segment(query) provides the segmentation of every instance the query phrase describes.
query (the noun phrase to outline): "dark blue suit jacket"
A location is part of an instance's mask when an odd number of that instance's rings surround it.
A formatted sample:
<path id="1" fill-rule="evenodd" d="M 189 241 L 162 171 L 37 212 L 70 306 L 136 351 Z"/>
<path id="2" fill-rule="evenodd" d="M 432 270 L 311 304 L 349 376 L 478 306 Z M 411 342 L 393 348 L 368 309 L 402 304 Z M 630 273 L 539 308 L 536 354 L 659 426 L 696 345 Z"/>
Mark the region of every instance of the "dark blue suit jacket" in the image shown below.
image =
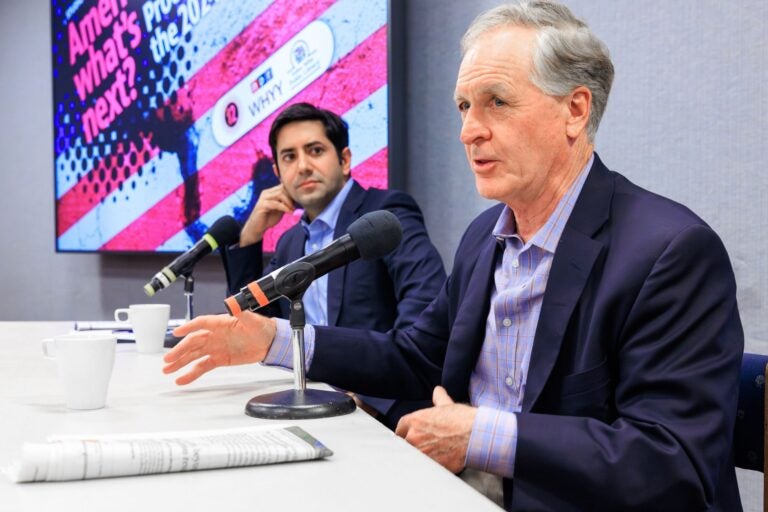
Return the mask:
<path id="1" fill-rule="evenodd" d="M 714 231 L 685 207 L 635 186 L 619 174 L 609 171 L 597 157 L 565 228 L 554 257 L 533 347 L 522 412 L 518 414 L 519 435 L 513 479 L 504 480 L 505 507 L 509 510 L 655 510 L 741 510 L 731 451 L 743 338 L 737 307 L 735 280 L 726 250 Z M 503 251 L 490 233 L 503 207 L 499 204 L 480 215 L 467 229 L 457 250 L 454 269 L 440 294 L 411 328 L 382 335 L 316 327 L 316 349 L 308 376 L 362 393 L 425 399 L 439 382 L 456 401 L 469 402 L 469 381 L 483 341 L 495 266 Z M 340 364 L 343 359 L 357 361 L 353 367 Z"/>
<path id="2" fill-rule="evenodd" d="M 410 195 L 394 190 L 364 189 L 355 182 L 341 208 L 335 229 L 334 238 L 344 235 L 352 221 L 369 212 L 382 209 L 390 210 L 398 217 L 403 229 L 403 241 L 394 251 L 382 258 L 369 261 L 358 260 L 328 273 L 328 321 L 331 325 L 383 331 L 410 326 L 429 303 L 436 297 L 446 277 L 441 258 L 429 239 L 420 209 Z M 234 294 L 248 283 L 304 256 L 306 233 L 299 224 L 285 232 L 278 242 L 275 253 L 267 267 L 262 271 L 262 254 L 261 243 L 243 248 L 228 248 L 222 251 L 230 294 Z M 390 399 L 363 397 L 364 401 L 385 415 L 383 422 L 393 428 L 402 414 L 431 405 L 431 401 L 419 401 L 415 403 L 395 403 Z M 288 319 L 288 300 L 280 300 L 258 312 Z M 354 364 L 354 360 L 344 357 L 345 363 Z"/>

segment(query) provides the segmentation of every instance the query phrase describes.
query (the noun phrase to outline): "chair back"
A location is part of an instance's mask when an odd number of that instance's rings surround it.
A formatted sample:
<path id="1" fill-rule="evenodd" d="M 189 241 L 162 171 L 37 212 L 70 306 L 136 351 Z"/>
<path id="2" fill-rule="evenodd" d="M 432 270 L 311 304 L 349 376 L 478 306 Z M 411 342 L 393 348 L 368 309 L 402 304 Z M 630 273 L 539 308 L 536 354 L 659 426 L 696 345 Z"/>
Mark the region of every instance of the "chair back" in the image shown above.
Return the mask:
<path id="1" fill-rule="evenodd" d="M 765 436 L 766 432 L 765 423 L 766 397 L 765 391 L 766 373 L 768 362 L 768 355 L 744 353 L 741 367 L 737 416 L 734 434 L 734 444 L 735 466 L 742 468 L 768 473 L 765 467 Z"/>

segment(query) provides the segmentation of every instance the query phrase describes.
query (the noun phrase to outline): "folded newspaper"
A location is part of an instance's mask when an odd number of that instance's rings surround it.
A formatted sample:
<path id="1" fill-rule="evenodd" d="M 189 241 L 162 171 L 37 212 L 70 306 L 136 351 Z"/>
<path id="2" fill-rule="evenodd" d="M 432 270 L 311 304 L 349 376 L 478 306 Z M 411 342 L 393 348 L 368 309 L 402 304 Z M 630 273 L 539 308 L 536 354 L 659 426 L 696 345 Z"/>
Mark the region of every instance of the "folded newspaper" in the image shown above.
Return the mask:
<path id="1" fill-rule="evenodd" d="M 91 436 L 87 437 L 57 436 L 49 437 L 45 443 L 24 443 L 20 461 L 3 470 L 12 482 L 33 482 L 77 480 L 247 466 L 316 459 L 332 456 L 333 452 L 301 428 L 293 426 L 281 427 L 256 427 L 201 431 L 150 433 Z"/>

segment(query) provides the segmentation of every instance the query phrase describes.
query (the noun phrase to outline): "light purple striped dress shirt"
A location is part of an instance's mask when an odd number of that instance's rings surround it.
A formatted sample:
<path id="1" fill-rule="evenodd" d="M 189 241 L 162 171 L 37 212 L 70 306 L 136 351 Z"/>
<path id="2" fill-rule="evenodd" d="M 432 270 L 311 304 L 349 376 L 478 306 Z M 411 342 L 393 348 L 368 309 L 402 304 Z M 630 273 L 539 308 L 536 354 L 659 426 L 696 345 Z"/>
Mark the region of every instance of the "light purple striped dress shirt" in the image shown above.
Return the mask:
<path id="1" fill-rule="evenodd" d="M 546 222 L 526 244 L 517 234 L 514 215 L 508 207 L 504 208 L 493 230 L 493 235 L 504 248 L 504 253 L 495 270 L 491 306 L 486 323 L 486 333 L 477 364 L 470 378 L 470 404 L 479 408 L 473 426 L 466 458 L 467 467 L 509 478 L 513 477 L 517 440 L 517 421 L 515 413 L 521 410 L 533 344 L 543 299 L 555 250 L 593 161 L 591 156 L 585 167 L 560 201 Z"/>
<path id="2" fill-rule="evenodd" d="M 478 470 L 509 478 L 513 477 L 517 440 L 517 422 L 515 413 L 521 411 L 533 343 L 549 272 L 557 245 L 593 162 L 592 156 L 542 228 L 524 245 L 517 233 L 513 213 L 508 207 L 503 210 L 492 234 L 504 248 L 504 253 L 495 270 L 491 306 L 486 324 L 486 335 L 476 366 L 470 378 L 470 401 L 478 410 L 473 426 L 466 458 L 466 466 Z M 264 363 L 291 369 L 292 351 L 290 341 L 290 327 L 287 320 L 277 319 L 277 334 Z M 315 331 L 309 324 L 305 330 L 306 369 L 310 367 L 314 353 Z"/>

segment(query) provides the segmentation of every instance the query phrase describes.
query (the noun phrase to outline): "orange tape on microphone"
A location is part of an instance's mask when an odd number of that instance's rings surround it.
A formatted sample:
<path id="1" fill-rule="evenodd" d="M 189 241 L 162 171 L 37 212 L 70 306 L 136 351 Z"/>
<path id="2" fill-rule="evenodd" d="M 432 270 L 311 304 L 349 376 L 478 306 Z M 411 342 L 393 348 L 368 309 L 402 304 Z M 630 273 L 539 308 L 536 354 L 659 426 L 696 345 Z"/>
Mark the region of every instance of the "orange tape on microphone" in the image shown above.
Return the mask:
<path id="1" fill-rule="evenodd" d="M 269 301 L 267 297 L 257 283 L 255 281 L 248 284 L 247 287 L 260 306 L 261 307 L 268 305 L 270 301 Z"/>
<path id="2" fill-rule="evenodd" d="M 243 312 L 234 296 L 232 296 L 225 299 L 225 303 L 232 316 L 237 317 Z"/>

